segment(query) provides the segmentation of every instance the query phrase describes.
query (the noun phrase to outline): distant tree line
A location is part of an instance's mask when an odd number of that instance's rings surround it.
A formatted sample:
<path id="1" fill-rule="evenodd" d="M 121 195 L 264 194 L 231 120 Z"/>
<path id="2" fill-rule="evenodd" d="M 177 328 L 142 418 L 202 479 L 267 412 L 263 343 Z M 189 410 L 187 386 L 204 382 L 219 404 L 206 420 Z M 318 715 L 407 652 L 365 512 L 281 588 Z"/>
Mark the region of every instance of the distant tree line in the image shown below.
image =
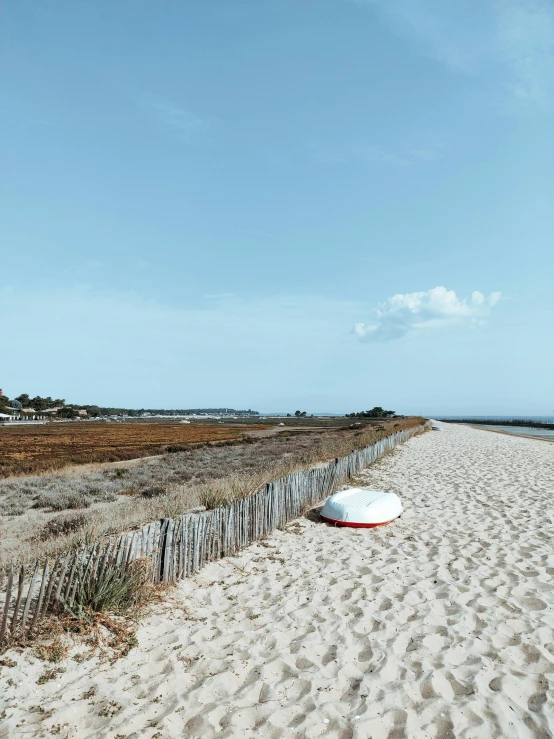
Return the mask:
<path id="1" fill-rule="evenodd" d="M 13 399 L 23 408 L 32 408 L 37 411 L 43 411 L 51 408 L 65 405 L 65 399 L 54 399 L 49 396 L 44 398 L 40 396 L 36 396 L 31 398 L 29 394 L 24 393 Z M 10 407 L 12 401 L 6 396 L 0 396 L 0 405 L 5 408 Z"/>
<path id="2" fill-rule="evenodd" d="M 346 414 L 346 417 L 357 418 L 391 418 L 396 416 L 395 411 L 390 410 L 386 410 L 381 407 L 377 406 L 370 410 Z"/>
<path id="3" fill-rule="evenodd" d="M 132 417 L 139 417 L 145 413 L 156 415 L 209 415 L 228 414 L 240 416 L 258 416 L 259 412 L 251 410 L 237 410 L 230 408 L 179 409 L 135 409 L 111 407 L 104 407 L 96 405 L 78 404 L 67 404 L 64 399 L 54 399 L 50 396 L 46 397 L 37 396 L 32 397 L 28 394 L 24 393 L 13 399 L 15 403 L 6 395 L 0 396 L 0 412 L 5 412 L 11 408 L 31 408 L 38 413 L 57 408 L 56 416 L 67 418 L 77 417 L 77 410 L 86 410 L 89 417 L 98 417 L 114 415 L 124 415 Z"/>

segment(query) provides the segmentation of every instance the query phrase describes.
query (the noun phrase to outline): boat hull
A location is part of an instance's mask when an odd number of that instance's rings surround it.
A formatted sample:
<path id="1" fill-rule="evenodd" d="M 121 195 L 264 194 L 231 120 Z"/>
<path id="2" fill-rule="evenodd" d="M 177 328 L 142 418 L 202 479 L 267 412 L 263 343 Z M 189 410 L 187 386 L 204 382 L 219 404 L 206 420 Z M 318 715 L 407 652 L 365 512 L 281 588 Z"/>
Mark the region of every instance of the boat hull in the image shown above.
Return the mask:
<path id="1" fill-rule="evenodd" d="M 404 510 L 400 499 L 395 493 L 357 488 L 350 488 L 338 492 L 327 500 L 320 514 L 323 519 L 335 525 L 359 528 L 371 528 L 388 524 L 400 516 Z"/>

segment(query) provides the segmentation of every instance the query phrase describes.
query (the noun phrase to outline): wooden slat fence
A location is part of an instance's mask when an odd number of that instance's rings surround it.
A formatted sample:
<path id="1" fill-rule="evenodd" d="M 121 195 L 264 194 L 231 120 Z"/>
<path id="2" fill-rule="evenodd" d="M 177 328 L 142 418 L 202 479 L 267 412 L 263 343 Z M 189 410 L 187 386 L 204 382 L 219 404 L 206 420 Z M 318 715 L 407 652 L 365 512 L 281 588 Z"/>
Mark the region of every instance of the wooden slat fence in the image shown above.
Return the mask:
<path id="1" fill-rule="evenodd" d="M 108 568 L 115 568 L 122 576 L 133 560 L 145 560 L 151 563 L 152 581 L 172 583 L 196 574 L 209 562 L 233 554 L 281 527 L 333 493 L 340 485 L 398 445 L 431 427 L 429 422 L 421 426 L 401 431 L 363 449 L 313 468 L 292 473 L 268 484 L 253 494 L 224 507 L 151 523 L 136 531 L 68 553 L 52 562 L 37 563 L 30 573 L 23 566 L 16 572 L 12 566 L 7 572 L 0 572 L 0 646 L 14 639 L 32 636 L 41 618 L 63 607 L 71 611 L 79 584 L 88 576 L 100 580 Z"/>

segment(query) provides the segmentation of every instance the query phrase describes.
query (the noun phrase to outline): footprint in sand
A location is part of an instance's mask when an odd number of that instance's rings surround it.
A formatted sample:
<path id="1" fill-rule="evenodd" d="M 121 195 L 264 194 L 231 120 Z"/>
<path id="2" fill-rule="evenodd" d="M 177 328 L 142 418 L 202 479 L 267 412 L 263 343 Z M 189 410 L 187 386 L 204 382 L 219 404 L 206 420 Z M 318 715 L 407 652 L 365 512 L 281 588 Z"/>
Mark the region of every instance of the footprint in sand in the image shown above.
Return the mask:
<path id="1" fill-rule="evenodd" d="M 546 692 L 537 692 L 529 697 L 528 702 L 528 707 L 530 711 L 535 712 L 539 711 L 542 706 L 547 700 L 547 696 Z"/>

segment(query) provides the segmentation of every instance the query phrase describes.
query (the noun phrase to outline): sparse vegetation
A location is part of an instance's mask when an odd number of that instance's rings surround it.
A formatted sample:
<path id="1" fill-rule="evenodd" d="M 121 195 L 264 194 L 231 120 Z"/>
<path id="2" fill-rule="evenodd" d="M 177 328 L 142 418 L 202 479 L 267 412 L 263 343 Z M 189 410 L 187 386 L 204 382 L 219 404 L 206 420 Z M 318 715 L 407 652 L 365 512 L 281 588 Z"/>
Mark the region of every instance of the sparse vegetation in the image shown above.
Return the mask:
<path id="1" fill-rule="evenodd" d="M 0 564 L 25 563 L 47 556 L 54 556 L 72 547 L 164 517 L 176 517 L 201 505 L 210 509 L 250 494 L 267 482 L 307 466 L 348 454 L 375 442 L 387 435 L 422 423 L 420 418 L 405 418 L 392 421 L 362 422 L 362 426 L 327 429 L 282 429 L 278 435 L 240 441 L 232 439 L 217 445 L 204 445 L 123 466 L 112 466 L 67 470 L 38 476 L 13 478 L 0 483 L 0 514 L 11 515 L 15 506 L 20 512 L 33 511 L 26 518 L 10 518 L 10 536 L 0 536 Z M 84 504 L 78 512 L 59 514 L 64 507 L 75 507 L 75 502 Z M 144 428 L 153 428 L 156 424 L 145 424 Z"/>
<path id="2" fill-rule="evenodd" d="M 38 678 L 37 683 L 39 686 L 47 682 L 57 679 L 65 670 L 61 668 L 54 668 L 47 670 Z"/>
<path id="3" fill-rule="evenodd" d="M 35 656 L 41 660 L 53 663 L 58 663 L 65 659 L 68 653 L 69 649 L 63 642 L 60 635 L 56 635 L 55 638 L 48 643 L 44 642 L 37 645 L 34 650 Z"/>

